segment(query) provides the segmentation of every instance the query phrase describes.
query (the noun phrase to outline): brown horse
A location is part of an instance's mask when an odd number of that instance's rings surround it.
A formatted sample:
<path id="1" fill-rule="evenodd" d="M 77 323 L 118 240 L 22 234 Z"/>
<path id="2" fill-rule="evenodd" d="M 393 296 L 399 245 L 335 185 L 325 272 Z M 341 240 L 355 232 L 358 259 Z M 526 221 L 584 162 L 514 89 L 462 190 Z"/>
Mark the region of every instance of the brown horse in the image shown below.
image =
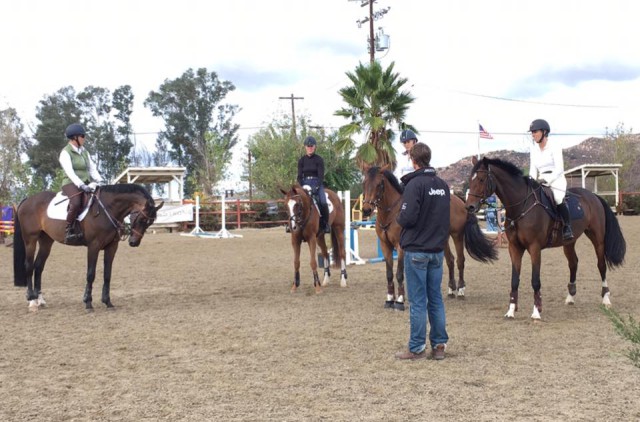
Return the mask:
<path id="1" fill-rule="evenodd" d="M 404 310 L 404 272 L 403 251 L 399 244 L 400 240 L 401 228 L 396 220 L 402 200 L 403 189 L 391 171 L 387 167 L 370 167 L 365 169 L 363 188 L 363 215 L 368 218 L 377 208 L 376 229 L 386 265 L 387 289 L 387 298 L 384 307 Z M 456 251 L 459 280 L 456 285 L 454 263 L 455 258 L 447 242 L 445 256 L 449 272 L 448 295 L 452 297 L 464 298 L 466 283 L 464 279 L 465 247 L 471 257 L 482 262 L 489 262 L 497 259 L 497 252 L 493 243 L 482 233 L 475 215 L 467 213 L 463 201 L 455 195 L 451 195 L 450 212 L 450 237 L 453 239 Z M 398 289 L 397 296 L 394 291 L 393 274 L 393 249 L 398 251 L 398 261 L 396 275 Z"/>
<path id="2" fill-rule="evenodd" d="M 300 284 L 300 259 L 301 245 L 303 241 L 308 242 L 310 253 L 310 263 L 314 279 L 314 286 L 316 293 L 321 293 L 321 286 L 317 270 L 316 249 L 316 244 L 320 246 L 321 252 L 324 259 L 324 277 L 322 286 L 328 285 L 330 278 L 330 261 L 323 232 L 319 231 L 319 211 L 308 191 L 296 184 L 288 191 L 280 190 L 285 196 L 285 202 L 289 215 L 289 225 L 291 232 L 291 240 L 294 252 L 294 261 L 295 279 L 290 290 L 294 293 Z M 344 241 L 345 219 L 344 210 L 340 200 L 336 193 L 328 189 L 324 189 L 333 208 L 330 213 L 329 220 L 331 231 L 332 253 L 335 267 L 341 267 L 341 287 L 347 287 L 346 256 Z"/>
<path id="3" fill-rule="evenodd" d="M 94 193 L 90 194 L 90 207 L 84 219 L 80 222 L 84 235 L 84 245 L 88 247 L 86 285 L 83 300 L 88 311 L 92 310 L 92 287 L 96 273 L 96 268 L 99 252 L 104 250 L 104 282 L 102 292 L 102 302 L 109 308 L 113 308 L 110 297 L 110 282 L 113 262 L 120 240 L 126 238 L 124 221 L 125 217 L 130 216 L 129 245 L 135 247 L 139 245 L 146 230 L 155 220 L 157 211 L 162 207 L 162 203 L 156 207 L 151 196 L 142 186 L 130 184 L 121 184 L 101 187 Z M 59 201 L 53 192 L 41 192 L 22 201 L 15 214 L 14 255 L 14 285 L 27 288 L 27 298 L 30 310 L 35 311 L 45 303 L 41 289 L 42 273 L 54 241 L 64 243 L 66 222 L 63 218 L 66 214 L 66 197 Z M 61 219 L 52 218 L 48 214 L 48 209 L 62 201 L 63 211 Z"/>
<path id="4" fill-rule="evenodd" d="M 469 212 L 476 212 L 484 200 L 495 192 L 502 202 L 506 210 L 505 230 L 509 240 L 509 250 L 512 266 L 510 304 L 505 317 L 514 319 L 518 301 L 518 290 L 523 253 L 527 250 L 531 258 L 532 271 L 531 282 L 534 292 L 534 305 L 531 319 L 539 319 L 542 308 L 540 270 L 542 249 L 562 246 L 569 265 L 570 277 L 565 304 L 573 304 L 576 291 L 576 277 L 578 262 L 575 247 L 576 240 L 584 233 L 593 244 L 597 257 L 597 265 L 600 273 L 602 285 L 602 304 L 607 307 L 611 305 L 608 285 L 606 279 L 607 267 L 612 268 L 622 265 L 626 251 L 626 244 L 616 217 L 604 199 L 589 191 L 581 188 L 571 188 L 566 192 L 572 217 L 573 240 L 563 241 L 561 233 L 561 220 L 557 217 L 552 200 L 545 193 L 542 186 L 531 178 L 524 176 L 522 170 L 509 162 L 498 159 L 484 158 L 480 161 L 474 157 L 472 170 L 469 182 L 469 194 L 466 204 Z"/>

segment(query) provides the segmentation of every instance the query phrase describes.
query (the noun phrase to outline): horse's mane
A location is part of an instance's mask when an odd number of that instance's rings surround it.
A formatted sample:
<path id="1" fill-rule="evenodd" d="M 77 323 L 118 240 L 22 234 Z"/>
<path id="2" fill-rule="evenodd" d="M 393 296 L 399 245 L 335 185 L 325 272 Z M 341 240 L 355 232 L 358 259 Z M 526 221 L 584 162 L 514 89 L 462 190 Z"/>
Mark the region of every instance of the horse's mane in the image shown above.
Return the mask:
<path id="1" fill-rule="evenodd" d="M 389 170 L 383 170 L 382 173 L 384 177 L 388 180 L 391 185 L 398 193 L 403 194 L 404 189 L 394 174 Z M 368 173 L 368 177 L 373 180 L 379 172 L 380 173 L 381 167 L 374 166 L 369 168 Z"/>
<path id="2" fill-rule="evenodd" d="M 113 185 L 106 185 L 99 188 L 104 192 L 108 193 L 123 194 L 131 193 L 136 194 L 140 194 L 144 196 L 148 203 L 154 204 L 153 199 L 149 193 L 143 186 L 136 184 L 117 184 Z"/>
<path id="3" fill-rule="evenodd" d="M 476 163 L 472 169 L 472 173 L 475 173 L 480 166 L 484 164 L 486 168 L 490 165 L 497 167 L 505 171 L 510 175 L 515 176 L 524 177 L 523 171 L 518 167 L 512 163 L 508 161 L 497 158 L 491 158 L 485 157 Z"/>

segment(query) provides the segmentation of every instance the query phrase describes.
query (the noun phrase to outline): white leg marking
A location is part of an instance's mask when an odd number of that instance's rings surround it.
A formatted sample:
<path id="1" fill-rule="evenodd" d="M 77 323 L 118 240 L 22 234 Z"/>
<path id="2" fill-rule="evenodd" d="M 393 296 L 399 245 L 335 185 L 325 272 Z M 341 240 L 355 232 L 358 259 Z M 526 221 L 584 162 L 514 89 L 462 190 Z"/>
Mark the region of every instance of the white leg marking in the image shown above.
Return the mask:
<path id="1" fill-rule="evenodd" d="M 37 300 L 38 306 L 46 307 L 46 302 L 42 293 L 40 293 Z"/>
<path id="2" fill-rule="evenodd" d="M 341 261 L 341 278 L 340 283 L 341 287 L 347 287 L 347 281 L 343 273 L 346 269 L 346 262 L 343 258 Z"/>
<path id="3" fill-rule="evenodd" d="M 537 320 L 541 320 L 541 317 L 539 312 L 536 306 L 534 304 L 533 309 L 533 311 L 531 317 L 531 319 Z"/>
<path id="4" fill-rule="evenodd" d="M 608 292 L 603 296 L 602 303 L 606 308 L 610 308 L 612 306 L 610 300 L 610 293 Z"/>
<path id="5" fill-rule="evenodd" d="M 573 305 L 575 304 L 575 300 L 573 299 L 576 297 L 569 294 L 568 294 L 565 300 L 565 304 L 568 305 Z"/>
<path id="6" fill-rule="evenodd" d="M 38 310 L 38 305 L 37 300 L 30 300 L 28 306 L 28 310 L 31 312 L 37 312 Z"/>
<path id="7" fill-rule="evenodd" d="M 389 294 L 387 294 L 387 301 L 394 301 L 394 296 Z"/>
<path id="8" fill-rule="evenodd" d="M 515 311 L 516 305 L 512 303 L 510 303 L 509 308 L 507 312 L 504 316 L 507 318 L 515 318 Z"/>
<path id="9" fill-rule="evenodd" d="M 448 290 L 448 295 L 452 296 L 453 294 L 454 296 L 454 290 L 449 287 Z"/>
<path id="10" fill-rule="evenodd" d="M 463 287 L 458 289 L 458 296 L 460 297 L 464 297 L 465 295 L 465 288 L 467 287 Z"/>
<path id="11" fill-rule="evenodd" d="M 404 303 L 404 299 L 403 295 L 399 295 L 396 301 L 400 303 Z"/>

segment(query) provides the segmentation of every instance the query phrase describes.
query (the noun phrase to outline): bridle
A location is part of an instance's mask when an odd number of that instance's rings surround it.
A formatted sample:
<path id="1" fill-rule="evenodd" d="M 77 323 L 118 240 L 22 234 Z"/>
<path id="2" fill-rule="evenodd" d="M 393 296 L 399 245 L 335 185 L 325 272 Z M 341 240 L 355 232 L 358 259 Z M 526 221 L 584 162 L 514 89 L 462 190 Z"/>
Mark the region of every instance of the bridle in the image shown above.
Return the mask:
<path id="1" fill-rule="evenodd" d="M 131 233 L 138 235 L 140 238 L 145 234 L 143 232 L 150 226 L 154 223 L 155 219 L 151 217 L 146 213 L 144 209 L 130 213 L 130 229 Z M 137 223 L 141 215 L 145 220 L 138 223 L 144 227 L 142 232 L 135 229 Z"/>
<path id="2" fill-rule="evenodd" d="M 389 214 L 388 221 L 382 222 L 380 218 L 380 210 L 378 213 L 378 218 L 376 221 L 380 228 L 386 234 L 392 224 L 395 220 L 395 216 L 390 214 L 402 201 L 402 195 L 400 195 L 396 201 L 392 204 L 384 209 L 383 208 L 383 212 Z M 377 209 L 379 210 L 380 204 L 384 197 L 385 187 L 384 179 L 385 179 L 384 174 L 380 173 L 381 181 L 376 187 L 376 196 L 373 201 L 369 200 L 363 200 L 363 204 L 367 204 L 373 207 L 374 210 Z"/>
<path id="3" fill-rule="evenodd" d="M 363 204 L 367 204 L 371 206 L 374 210 L 379 206 L 379 204 L 382 200 L 384 193 L 384 180 L 382 175 L 380 183 L 376 186 L 376 196 L 374 200 L 373 201 L 369 200 L 363 200 Z"/>
<path id="4" fill-rule="evenodd" d="M 536 190 L 529 184 L 527 184 L 527 188 L 528 192 L 522 200 L 509 204 L 502 202 L 505 210 L 514 208 L 521 205 L 522 211 L 514 214 L 518 215 L 514 218 L 505 217 L 505 225 L 515 226 L 515 223 L 522 218 L 532 209 L 537 205 L 539 205 L 546 208 L 536 195 Z M 487 203 L 487 198 L 496 191 L 497 185 L 495 177 L 492 173 L 490 165 L 487 165 L 487 170 L 481 169 L 476 170 L 476 174 L 483 173 L 487 175 L 483 193 L 480 195 L 469 192 L 469 196 L 480 198 L 480 203 Z M 535 197 L 532 203 L 526 210 L 524 207 L 531 196 Z"/>
<path id="5" fill-rule="evenodd" d="M 304 202 L 302 198 L 302 194 L 296 193 L 295 195 L 291 195 L 289 198 L 294 200 L 295 204 L 293 208 L 294 212 L 290 216 L 289 221 L 291 223 L 295 223 L 295 229 L 293 230 L 298 230 L 302 231 L 306 225 L 310 218 L 311 214 L 311 210 L 307 213 L 306 218 L 303 218 L 304 206 Z M 290 227 L 293 225 L 290 223 Z"/>

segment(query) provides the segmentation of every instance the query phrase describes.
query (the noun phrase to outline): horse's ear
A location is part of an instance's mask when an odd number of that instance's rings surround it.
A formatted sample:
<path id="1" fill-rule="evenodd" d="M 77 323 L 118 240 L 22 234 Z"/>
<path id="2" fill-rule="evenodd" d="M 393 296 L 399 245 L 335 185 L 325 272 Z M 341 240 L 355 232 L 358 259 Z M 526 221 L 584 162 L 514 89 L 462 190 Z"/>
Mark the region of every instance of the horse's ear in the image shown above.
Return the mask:
<path id="1" fill-rule="evenodd" d="M 284 195 L 286 196 L 288 192 L 287 192 L 281 188 L 279 188 L 280 192 Z"/>
<path id="2" fill-rule="evenodd" d="M 163 201 L 156 207 L 155 208 L 156 212 L 163 207 L 164 203 L 164 201 Z"/>
<path id="3" fill-rule="evenodd" d="M 472 163 L 474 166 L 478 163 L 478 159 L 476 155 L 475 155 L 473 156 L 472 157 Z"/>
<path id="4" fill-rule="evenodd" d="M 390 164 L 385 164 L 382 168 L 381 166 L 380 172 L 382 173 L 388 170 L 390 170 Z"/>

